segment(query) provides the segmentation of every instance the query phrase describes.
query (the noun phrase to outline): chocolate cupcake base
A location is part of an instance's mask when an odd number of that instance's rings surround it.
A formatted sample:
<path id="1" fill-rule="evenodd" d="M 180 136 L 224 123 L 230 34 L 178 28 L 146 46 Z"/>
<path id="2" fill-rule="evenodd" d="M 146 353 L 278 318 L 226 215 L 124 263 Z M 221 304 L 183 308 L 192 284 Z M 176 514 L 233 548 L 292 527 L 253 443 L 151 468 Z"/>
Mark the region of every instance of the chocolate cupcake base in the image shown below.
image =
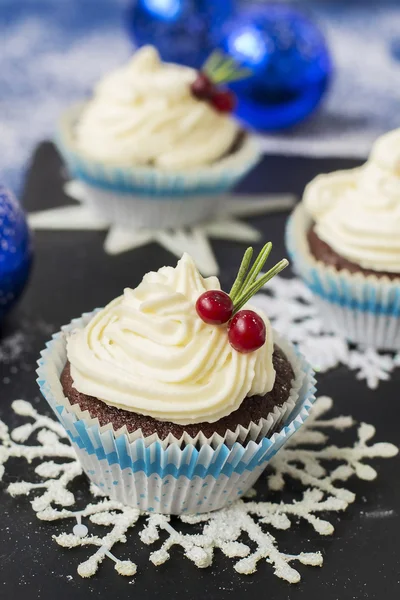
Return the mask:
<path id="1" fill-rule="evenodd" d="M 78 405 L 82 411 L 88 411 L 92 418 L 97 418 L 101 427 L 111 423 L 115 432 L 125 426 L 129 434 L 140 429 L 145 437 L 157 434 L 160 440 L 164 440 L 170 433 L 179 440 L 185 433 L 194 438 L 201 432 L 208 438 L 217 433 L 223 438 L 228 430 L 234 431 L 239 424 L 246 428 L 252 423 L 258 423 L 262 418 L 266 418 L 276 407 L 280 407 L 288 400 L 294 377 L 293 369 L 288 359 L 281 349 L 275 346 L 273 357 L 273 363 L 276 373 L 276 378 L 273 390 L 264 396 L 253 396 L 245 398 L 240 407 L 229 415 L 213 423 L 206 422 L 186 425 L 181 425 L 170 422 L 157 420 L 151 417 L 120 409 L 106 404 L 97 398 L 80 393 L 74 388 L 70 370 L 70 362 L 66 363 L 60 378 L 63 390 L 71 405 Z"/>
<path id="2" fill-rule="evenodd" d="M 320 239 L 315 230 L 314 224 L 308 231 L 307 235 L 310 251 L 315 258 L 328 266 L 333 266 L 337 271 L 346 270 L 352 273 L 361 273 L 366 276 L 373 275 L 377 277 L 383 277 L 385 276 L 392 280 L 399 277 L 398 273 L 383 272 L 370 269 L 365 269 L 356 263 L 348 260 L 339 254 L 330 246 L 327 243 Z"/>
<path id="3" fill-rule="evenodd" d="M 153 513 L 184 514 L 208 512 L 219 509 L 236 501 L 252 486 L 271 460 L 287 441 L 303 424 L 315 399 L 315 381 L 312 370 L 302 356 L 283 338 L 274 332 L 276 343 L 284 352 L 283 356 L 276 350 L 274 360 L 278 375 L 272 398 L 280 403 L 289 389 L 289 382 L 294 372 L 294 378 L 290 385 L 289 398 L 280 411 L 278 405 L 268 418 L 260 420 L 260 438 L 255 435 L 247 439 L 227 433 L 228 440 L 218 436 L 208 439 L 201 435 L 191 441 L 189 435 L 184 440 L 160 439 L 156 435 L 145 438 L 139 432 L 129 433 L 123 428 L 115 432 L 111 426 L 100 427 L 98 419 L 91 419 L 87 411 L 82 411 L 67 400 L 61 382 L 62 372 L 64 382 L 68 372 L 66 339 L 72 331 L 85 326 L 93 317 L 93 313 L 87 313 L 64 327 L 46 345 L 40 356 L 37 373 L 40 390 L 69 436 L 83 469 L 92 483 L 100 488 L 102 493 L 120 503 Z M 261 429 L 270 420 L 272 429 L 280 428 L 274 435 Z M 256 433 L 257 426 L 253 425 L 253 429 L 250 433 Z M 281 417 L 271 417 L 281 412 Z"/>
<path id="4" fill-rule="evenodd" d="M 368 271 L 346 261 L 320 240 L 314 230 L 314 223 L 302 204 L 298 204 L 288 221 L 286 232 L 286 242 L 294 270 L 310 291 L 327 329 L 332 331 L 350 342 L 379 350 L 400 351 L 400 277 L 392 274 Z"/>

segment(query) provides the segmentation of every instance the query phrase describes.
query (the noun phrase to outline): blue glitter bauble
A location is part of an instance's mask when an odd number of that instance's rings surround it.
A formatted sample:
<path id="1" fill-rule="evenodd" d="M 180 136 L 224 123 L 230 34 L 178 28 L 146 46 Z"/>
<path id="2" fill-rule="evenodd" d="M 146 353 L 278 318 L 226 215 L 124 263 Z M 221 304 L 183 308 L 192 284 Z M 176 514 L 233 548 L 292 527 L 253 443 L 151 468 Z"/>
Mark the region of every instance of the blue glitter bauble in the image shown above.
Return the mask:
<path id="1" fill-rule="evenodd" d="M 30 233 L 23 210 L 13 195 L 0 185 L 0 319 L 4 316 L 22 293 L 29 275 L 32 259 L 32 249 Z"/>
<path id="2" fill-rule="evenodd" d="M 233 0 L 137 0 L 132 3 L 127 16 L 128 26 L 135 42 L 139 47 L 146 44 L 151 44 L 157 47 L 163 60 L 173 62 L 185 64 L 197 68 L 201 67 L 207 58 L 216 47 L 216 40 L 223 24 L 232 14 Z"/>
<path id="3" fill-rule="evenodd" d="M 323 97 L 330 80 L 332 69 L 330 55 L 323 35 L 313 21 L 293 6 L 282 4 L 268 3 L 262 6 L 258 5 L 245 9 L 236 17 L 225 23 L 220 32 L 221 36 L 219 42 L 220 48 L 252 70 L 252 77 L 231 85 L 239 97 L 237 116 L 259 129 L 275 130 L 291 126 L 301 121 L 313 112 Z"/>

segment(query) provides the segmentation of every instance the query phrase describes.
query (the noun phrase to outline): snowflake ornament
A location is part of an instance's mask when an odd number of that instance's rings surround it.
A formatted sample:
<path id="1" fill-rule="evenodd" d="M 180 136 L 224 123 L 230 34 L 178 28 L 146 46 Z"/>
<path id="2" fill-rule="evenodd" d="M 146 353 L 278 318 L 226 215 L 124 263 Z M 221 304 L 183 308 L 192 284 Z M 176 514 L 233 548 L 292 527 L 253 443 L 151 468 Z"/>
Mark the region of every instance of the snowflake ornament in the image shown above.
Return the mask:
<path id="1" fill-rule="evenodd" d="M 278 276 L 270 280 L 264 289 L 265 293 L 256 295 L 252 299 L 252 304 L 264 310 L 278 331 L 297 345 L 300 351 L 317 372 L 325 372 L 341 364 L 345 365 L 350 369 L 356 371 L 357 378 L 366 381 L 367 386 L 371 389 L 376 389 L 381 381 L 389 380 L 391 374 L 400 364 L 400 353 L 380 353 L 374 349 L 350 346 L 347 341 L 328 329 L 327 324 L 321 317 L 309 289 L 297 278 L 288 279 Z"/>
<path id="2" fill-rule="evenodd" d="M 31 213 L 28 217 L 29 225 L 35 230 L 109 230 L 103 246 L 105 252 L 112 255 L 128 251 L 153 242 L 157 243 L 179 258 L 187 251 L 192 256 L 204 276 L 219 274 L 219 268 L 209 238 L 228 240 L 246 243 L 255 243 L 261 241 L 262 235 L 260 231 L 238 218 L 289 210 L 295 205 L 295 196 L 288 194 L 282 194 L 271 196 L 234 196 L 229 198 L 225 205 L 224 212 L 214 217 L 212 221 L 198 224 L 189 228 L 173 229 L 139 229 L 125 228 L 108 222 L 94 213 L 88 205 L 84 204 L 85 192 L 79 181 L 70 181 L 64 187 L 65 193 L 82 204 L 72 205 Z"/>
<path id="3" fill-rule="evenodd" d="M 343 485 L 353 475 L 364 480 L 374 480 L 378 473 L 364 460 L 379 457 L 390 458 L 399 452 L 394 445 L 387 443 L 371 443 L 375 431 L 373 426 L 365 424 L 357 426 L 351 417 L 324 418 L 325 413 L 332 408 L 332 399 L 321 396 L 317 401 L 306 425 L 295 434 L 270 463 L 270 474 L 267 480 L 268 488 L 278 493 L 286 487 L 287 478 L 296 480 L 303 488 L 301 497 L 293 492 L 291 500 L 260 501 L 253 490 L 243 499 L 224 509 L 211 513 L 173 517 L 155 514 L 145 515 L 138 510 L 107 499 L 92 485 L 90 502 L 81 510 L 75 509 L 74 482 L 82 473 L 82 469 L 61 425 L 52 419 L 42 415 L 28 402 L 19 399 L 12 404 L 14 412 L 28 421 L 11 430 L 0 420 L 0 481 L 10 458 L 24 458 L 30 465 L 35 458 L 39 461 L 32 470 L 40 482 L 22 481 L 9 484 L 7 490 L 12 496 L 32 495 L 31 505 L 38 519 L 45 521 L 72 521 L 69 532 L 53 535 L 53 539 L 59 546 L 70 549 L 81 547 L 94 548 L 88 559 L 78 565 L 77 572 L 82 577 L 92 577 L 105 559 L 113 560 L 117 574 L 130 577 L 137 573 L 137 565 L 130 559 L 120 560 L 113 552 L 114 544 L 126 542 L 136 529 L 140 541 L 150 546 L 158 545 L 148 558 L 156 566 L 167 562 L 175 545 L 181 547 L 185 557 L 200 568 L 211 567 L 215 552 L 219 551 L 234 561 L 234 570 L 243 575 L 253 573 L 261 561 L 273 565 L 275 575 L 291 583 L 298 583 L 302 576 L 291 564 L 295 562 L 310 566 L 323 566 L 323 557 L 318 549 L 291 554 L 283 552 L 273 534 L 273 530 L 289 530 L 300 520 L 307 522 L 319 535 L 333 535 L 333 524 L 325 518 L 327 514 L 345 510 L 356 496 Z M 356 429 L 356 440 L 352 446 L 344 447 L 329 444 L 328 430 L 344 431 L 351 428 Z M 167 534 L 166 540 L 159 545 L 161 531 Z M 188 524 L 193 529 L 187 534 Z M 98 535 L 103 528 L 107 531 Z"/>

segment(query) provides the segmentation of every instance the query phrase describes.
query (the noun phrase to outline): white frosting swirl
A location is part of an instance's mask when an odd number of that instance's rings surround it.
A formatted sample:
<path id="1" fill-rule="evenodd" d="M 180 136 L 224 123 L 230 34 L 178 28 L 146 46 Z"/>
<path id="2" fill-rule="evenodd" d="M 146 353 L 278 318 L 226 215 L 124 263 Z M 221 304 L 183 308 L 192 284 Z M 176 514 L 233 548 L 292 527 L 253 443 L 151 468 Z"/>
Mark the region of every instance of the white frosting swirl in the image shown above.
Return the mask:
<path id="1" fill-rule="evenodd" d="M 130 165 L 146 165 L 151 164 L 164 169 L 177 169 L 210 164 L 224 155 L 231 147 L 238 133 L 238 124 L 228 115 L 217 112 L 208 102 L 198 100 L 191 94 L 190 85 L 196 77 L 196 70 L 176 64 L 162 63 L 156 49 L 146 45 L 137 52 L 128 64 L 107 76 L 96 87 L 93 99 L 87 104 L 76 127 L 76 143 L 79 150 L 94 159 L 113 164 Z"/>
<path id="2" fill-rule="evenodd" d="M 386 134 L 377 140 L 372 149 L 369 159 L 362 167 L 318 176 L 307 186 L 304 195 L 305 207 L 316 222 L 315 229 L 318 236 L 342 256 L 366 269 L 384 272 L 400 273 L 400 128 Z"/>
<path id="3" fill-rule="evenodd" d="M 275 381 L 275 371 L 272 364 L 273 338 L 270 322 L 263 314 L 267 330 L 267 342 L 257 351 L 245 355 L 235 351 L 229 344 L 226 325 L 218 326 L 206 324 L 198 317 L 195 307 L 196 300 L 205 290 L 221 288 L 216 277 L 204 279 L 198 272 L 192 259 L 186 253 L 174 268 L 165 267 L 156 272 L 149 272 L 136 289 L 125 289 L 124 294 L 97 313 L 86 327 L 73 333 L 67 343 L 67 352 L 75 388 L 80 392 L 99 398 L 107 404 L 123 409 L 180 424 L 216 421 L 237 409 L 246 396 L 265 394 L 272 389 Z"/>

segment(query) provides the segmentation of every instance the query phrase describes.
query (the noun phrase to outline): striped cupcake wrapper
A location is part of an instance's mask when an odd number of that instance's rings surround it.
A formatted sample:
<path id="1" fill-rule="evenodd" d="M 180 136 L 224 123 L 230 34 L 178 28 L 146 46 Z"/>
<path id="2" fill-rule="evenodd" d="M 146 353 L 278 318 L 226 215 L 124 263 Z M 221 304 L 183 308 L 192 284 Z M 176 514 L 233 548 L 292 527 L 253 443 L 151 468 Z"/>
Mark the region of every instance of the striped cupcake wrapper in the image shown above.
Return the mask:
<path id="1" fill-rule="evenodd" d="M 235 441 L 231 444 L 225 440 L 220 443 L 204 439 L 182 444 L 174 442 L 166 444 L 158 439 L 152 440 L 140 436 L 133 439 L 125 430 L 115 432 L 111 426 L 100 427 L 95 420 L 76 414 L 64 396 L 60 381 L 60 376 L 66 361 L 66 335 L 83 320 L 76 320 L 52 338 L 42 353 L 38 365 L 38 383 L 42 393 L 66 430 L 86 474 L 106 495 L 125 504 L 137 507 L 144 511 L 174 514 L 205 512 L 218 509 L 231 503 L 245 493 L 255 482 L 271 459 L 307 418 L 315 398 L 315 381 L 312 369 L 301 355 L 294 351 L 288 352 L 295 373 L 301 372 L 300 384 L 294 406 L 280 415 L 280 419 L 274 422 L 273 429 L 281 429 L 269 437 L 263 437 L 257 441 L 250 440 L 245 443 Z M 280 340 L 284 351 L 288 351 L 289 346 Z"/>
<path id="2" fill-rule="evenodd" d="M 396 351 L 400 349 L 400 278 L 392 281 L 386 277 L 366 276 L 361 273 L 351 273 L 346 270 L 339 271 L 317 260 L 311 255 L 308 244 L 307 233 L 312 221 L 300 203 L 288 220 L 286 231 L 286 245 L 295 270 L 314 295 L 315 301 L 327 326 L 350 342 L 382 350 Z"/>
<path id="3" fill-rule="evenodd" d="M 189 225 L 204 220 L 219 211 L 225 196 L 255 165 L 261 156 L 259 144 L 248 134 L 238 150 L 211 165 L 178 171 L 170 171 L 148 166 L 125 166 L 109 165 L 86 157 L 76 147 L 74 139 L 74 128 L 83 106 L 79 105 L 66 112 L 61 120 L 56 143 L 66 163 L 71 176 L 79 180 L 85 187 L 86 200 L 99 214 L 112 222 L 137 228 L 142 227 L 160 227 Z"/>

